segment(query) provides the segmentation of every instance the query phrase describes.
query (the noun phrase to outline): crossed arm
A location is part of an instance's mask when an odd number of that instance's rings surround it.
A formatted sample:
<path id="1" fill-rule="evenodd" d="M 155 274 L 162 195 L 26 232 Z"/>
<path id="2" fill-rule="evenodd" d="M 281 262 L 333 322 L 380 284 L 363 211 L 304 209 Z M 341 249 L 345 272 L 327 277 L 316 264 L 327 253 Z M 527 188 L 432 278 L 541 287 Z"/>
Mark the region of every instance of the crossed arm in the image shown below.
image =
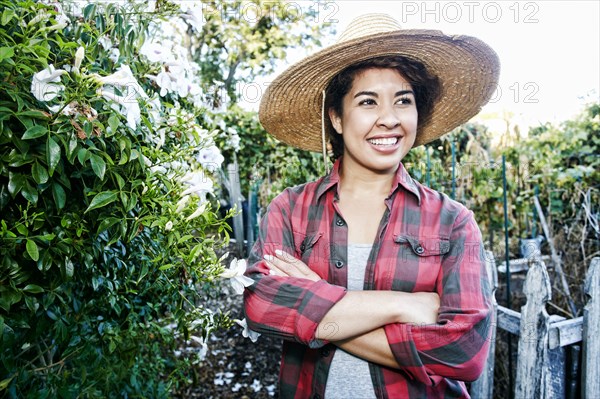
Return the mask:
<path id="1" fill-rule="evenodd" d="M 397 323 L 431 324 L 436 323 L 440 302 L 437 293 L 410 293 L 394 291 L 350 291 L 329 310 L 318 325 L 315 338 L 328 340 L 344 350 L 368 361 L 392 368 L 400 368 L 391 350 L 383 327 L 388 324 Z M 278 251 L 275 256 L 265 256 L 266 264 L 275 276 L 302 278 L 317 281 L 321 279 L 318 275 L 300 260 L 288 254 Z"/>

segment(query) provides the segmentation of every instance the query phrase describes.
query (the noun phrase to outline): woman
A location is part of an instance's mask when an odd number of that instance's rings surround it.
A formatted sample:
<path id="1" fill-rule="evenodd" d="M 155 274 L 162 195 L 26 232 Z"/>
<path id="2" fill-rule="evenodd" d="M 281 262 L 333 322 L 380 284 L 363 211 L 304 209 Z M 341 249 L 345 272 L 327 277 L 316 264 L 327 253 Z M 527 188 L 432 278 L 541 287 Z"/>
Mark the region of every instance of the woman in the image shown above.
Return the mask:
<path id="1" fill-rule="evenodd" d="M 261 102 L 260 119 L 266 130 L 284 142 L 308 150 L 324 149 L 326 131 L 335 162 L 331 173 L 317 181 L 286 190 L 272 201 L 261 225 L 260 235 L 249 258 L 248 276 L 255 281 L 245 292 L 245 312 L 251 330 L 285 339 L 280 376 L 280 398 L 384 398 L 469 397 L 464 382 L 478 378 L 487 357 L 490 322 L 490 292 L 485 271 L 481 235 L 471 212 L 459 203 L 414 181 L 400 162 L 412 147 L 429 142 L 471 118 L 489 99 L 497 83 L 499 66 L 496 54 L 485 44 L 472 37 L 448 37 L 436 31 L 404 31 L 388 16 L 373 13 L 353 21 L 335 45 L 297 63 L 276 79 Z"/>

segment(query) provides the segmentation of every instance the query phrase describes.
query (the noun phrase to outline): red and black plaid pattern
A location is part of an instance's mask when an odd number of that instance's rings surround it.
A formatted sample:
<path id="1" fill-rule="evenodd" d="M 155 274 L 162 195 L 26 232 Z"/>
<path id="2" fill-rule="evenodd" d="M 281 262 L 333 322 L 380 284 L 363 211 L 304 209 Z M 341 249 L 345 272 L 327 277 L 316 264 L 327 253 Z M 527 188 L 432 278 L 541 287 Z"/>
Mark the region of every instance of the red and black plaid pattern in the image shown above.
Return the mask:
<path id="1" fill-rule="evenodd" d="M 401 164 L 398 168 L 367 266 L 364 285 L 364 290 L 396 290 L 408 292 L 438 292 L 441 303 L 437 324 L 432 325 L 390 324 L 384 327 L 390 347 L 401 369 L 391 369 L 370 363 L 371 374 L 377 398 L 430 398 L 469 397 L 464 382 L 476 379 L 484 366 L 489 346 L 490 326 L 492 322 L 491 293 L 483 259 L 484 254 L 481 234 L 471 212 L 457 202 L 414 181 Z M 336 347 L 330 342 L 315 339 L 316 328 L 329 309 L 346 294 L 347 226 L 337 206 L 337 187 L 340 163 L 338 159 L 331 173 L 318 181 L 287 189 L 272 201 L 262 222 L 258 239 L 249 257 L 247 275 L 256 281 L 246 289 L 244 298 L 245 312 L 250 328 L 260 333 L 282 338 L 284 343 L 280 375 L 280 398 L 323 398 L 330 364 Z M 318 281 L 269 275 L 263 260 L 263 254 L 274 254 L 276 248 L 294 254 L 323 278 Z"/>

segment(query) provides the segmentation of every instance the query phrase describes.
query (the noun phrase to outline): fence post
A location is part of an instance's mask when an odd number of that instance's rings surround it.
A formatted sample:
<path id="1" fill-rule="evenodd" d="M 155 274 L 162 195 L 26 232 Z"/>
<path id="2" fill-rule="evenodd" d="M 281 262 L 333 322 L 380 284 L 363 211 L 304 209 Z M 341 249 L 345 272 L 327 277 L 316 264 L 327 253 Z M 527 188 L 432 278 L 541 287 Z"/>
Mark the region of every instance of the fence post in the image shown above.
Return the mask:
<path id="1" fill-rule="evenodd" d="M 523 291 L 528 301 L 521 309 L 521 317 L 518 350 L 518 356 L 515 389 L 515 397 L 521 399 L 536 399 L 544 397 L 543 380 L 543 369 L 547 362 L 547 355 L 549 316 L 544 306 L 551 299 L 551 290 L 550 281 L 544 263 L 539 259 L 535 258 L 527 275 Z"/>
<path id="2" fill-rule="evenodd" d="M 233 217 L 233 230 L 236 241 L 237 252 L 236 256 L 241 258 L 244 257 L 244 234 L 243 221 L 241 197 L 241 192 L 239 175 L 238 164 L 237 162 L 227 165 L 229 184 L 230 182 L 230 199 L 231 207 L 235 209 L 236 213 Z"/>
<path id="3" fill-rule="evenodd" d="M 485 263 L 488 277 L 491 289 L 493 322 L 491 326 L 490 343 L 490 347 L 486 365 L 480 377 L 471 384 L 471 396 L 475 399 L 479 398 L 483 399 L 492 398 L 493 394 L 494 369 L 495 355 L 495 348 L 497 325 L 497 309 L 498 307 L 495 295 L 498 285 L 497 270 L 493 253 L 490 251 L 485 251 Z"/>
<path id="4" fill-rule="evenodd" d="M 583 316 L 583 360 L 582 379 L 583 397 L 587 399 L 594 399 L 600 397 L 600 380 L 597 375 L 600 375 L 600 342 L 597 337 L 600 336 L 600 258 L 595 256 L 592 260 L 586 276 L 585 287 L 585 291 L 589 299 L 584 309 Z"/>

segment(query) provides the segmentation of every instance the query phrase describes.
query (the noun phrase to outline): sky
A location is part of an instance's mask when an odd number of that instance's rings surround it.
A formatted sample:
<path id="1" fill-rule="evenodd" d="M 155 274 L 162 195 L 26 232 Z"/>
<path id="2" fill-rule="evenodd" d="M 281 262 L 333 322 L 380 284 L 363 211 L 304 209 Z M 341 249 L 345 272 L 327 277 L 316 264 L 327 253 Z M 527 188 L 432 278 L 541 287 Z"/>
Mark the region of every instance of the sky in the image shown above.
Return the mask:
<path id="1" fill-rule="evenodd" d="M 490 45 L 499 55 L 501 66 L 499 85 L 489 104 L 485 106 L 478 118 L 493 128 L 506 129 L 502 115 L 509 115 L 514 123 L 524 126 L 534 126 L 546 122 L 556 123 L 572 117 L 582 110 L 584 103 L 600 100 L 600 1 L 468 1 L 369 1 L 344 0 L 315 2 L 303 1 L 295 2 L 301 11 L 314 6 L 319 10 L 318 18 L 332 23 L 339 35 L 354 17 L 370 12 L 383 12 L 392 15 L 400 24 L 403 29 L 436 29 L 448 34 L 462 34 L 478 37 Z M 305 52 L 291 52 L 279 71 L 303 57 Z M 324 46 L 335 43 L 336 35 L 321 39 Z"/>

